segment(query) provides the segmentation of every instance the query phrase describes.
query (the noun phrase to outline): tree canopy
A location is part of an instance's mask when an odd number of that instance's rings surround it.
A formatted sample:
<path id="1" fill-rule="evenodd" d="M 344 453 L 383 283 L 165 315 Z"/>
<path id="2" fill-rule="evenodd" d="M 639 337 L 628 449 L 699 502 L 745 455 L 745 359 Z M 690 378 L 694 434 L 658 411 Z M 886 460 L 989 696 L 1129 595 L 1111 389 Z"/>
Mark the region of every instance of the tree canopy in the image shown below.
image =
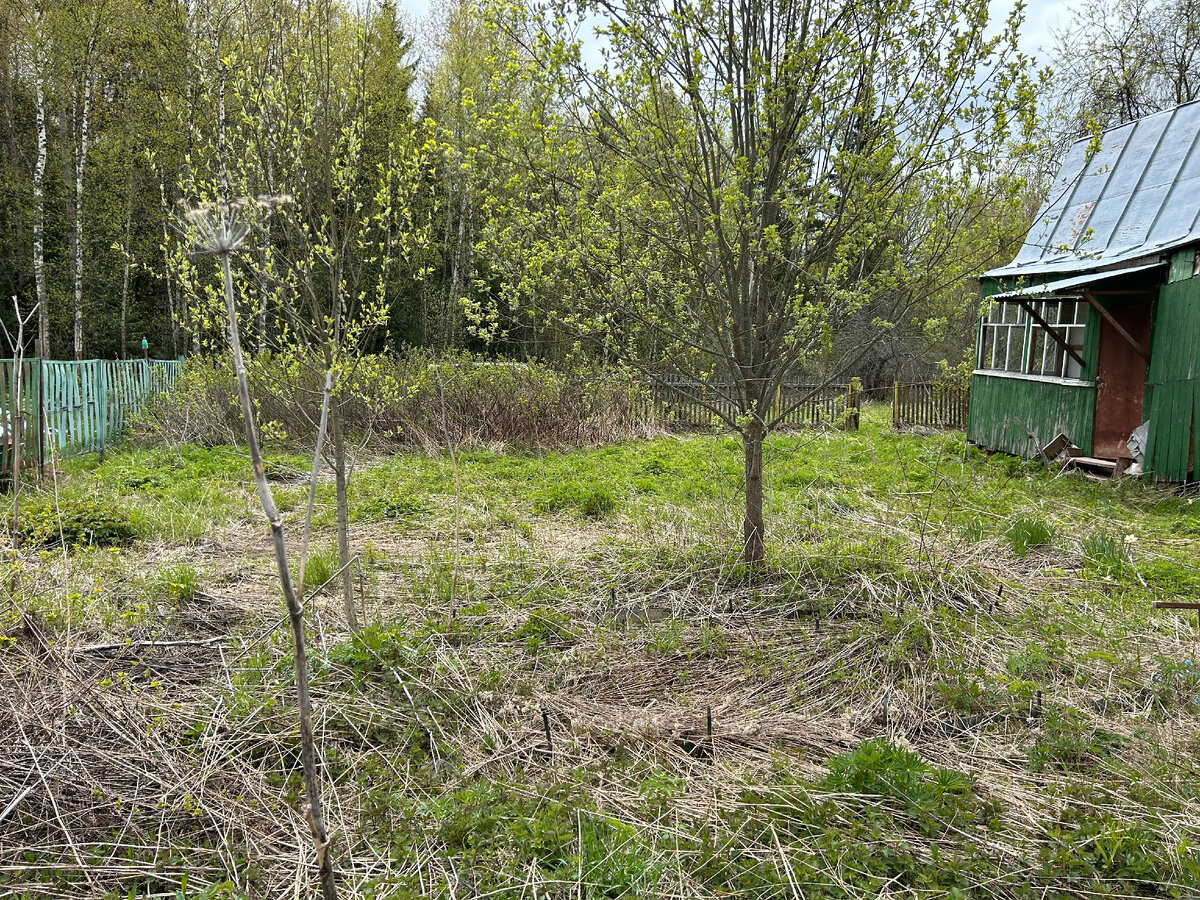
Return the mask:
<path id="1" fill-rule="evenodd" d="M 510 44 L 493 77 L 511 96 L 479 110 L 479 127 L 488 137 L 472 158 L 495 186 L 485 202 L 484 250 L 503 287 L 475 317 L 479 327 L 500 334 L 522 309 L 590 351 L 626 361 L 652 375 L 685 375 L 715 415 L 742 434 L 746 451 L 746 557 L 762 559 L 762 447 L 764 436 L 788 411 L 773 401 L 784 381 L 851 375 L 853 366 L 888 330 L 976 272 L 1012 234 L 1000 211 L 1017 200 L 1015 165 L 1035 135 L 1034 81 L 1016 47 L 1018 14 L 988 38 L 986 2 L 830 2 L 826 0 L 719 0 L 702 4 L 602 1 L 585 7 L 498 8 L 491 13 L 498 29 L 509 28 Z M 589 70 L 567 24 L 581 10 L 603 14 L 606 65 Z M 871 327 L 833 356 L 833 335 L 867 307 L 873 311 Z"/>

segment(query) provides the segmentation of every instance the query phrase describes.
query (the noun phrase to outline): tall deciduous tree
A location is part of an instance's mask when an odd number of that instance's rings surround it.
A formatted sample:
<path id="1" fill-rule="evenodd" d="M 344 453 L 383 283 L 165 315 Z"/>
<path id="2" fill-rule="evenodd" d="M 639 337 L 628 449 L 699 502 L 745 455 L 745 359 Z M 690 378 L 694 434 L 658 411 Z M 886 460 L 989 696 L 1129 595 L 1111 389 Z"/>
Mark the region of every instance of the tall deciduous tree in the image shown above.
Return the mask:
<path id="1" fill-rule="evenodd" d="M 1089 129 L 1106 128 L 1200 98 L 1200 0 L 1119 0 L 1077 6 L 1069 28 L 1057 36 L 1053 59 L 1055 96 L 1059 107 L 1054 117 L 1071 137 Z"/>
<path id="2" fill-rule="evenodd" d="M 606 67 L 590 72 L 562 25 L 579 9 L 535 9 L 531 19 L 548 23 L 526 47 L 495 63 L 496 80 L 526 80 L 530 89 L 511 103 L 493 105 L 481 126 L 490 137 L 477 159 L 506 173 L 490 202 L 484 245 L 492 264 L 505 275 L 505 292 L 481 321 L 526 304 L 573 334 L 652 373 L 684 373 L 706 388 L 697 398 L 741 435 L 745 453 L 744 559 L 753 566 L 764 560 L 763 443 L 788 410 L 773 402 L 782 383 L 803 374 L 845 372 L 872 336 L 841 359 L 828 359 L 829 334 L 857 310 L 886 295 L 897 315 L 976 270 L 980 255 L 953 240 L 988 204 L 1008 202 L 996 166 L 1034 132 L 1034 86 L 1015 47 L 1020 18 L 1015 12 L 994 37 L 987 37 L 987 0 L 713 0 L 707 3 L 600 0 L 583 9 L 606 17 Z M 510 6 L 496 15 L 497 28 L 517 15 Z"/>

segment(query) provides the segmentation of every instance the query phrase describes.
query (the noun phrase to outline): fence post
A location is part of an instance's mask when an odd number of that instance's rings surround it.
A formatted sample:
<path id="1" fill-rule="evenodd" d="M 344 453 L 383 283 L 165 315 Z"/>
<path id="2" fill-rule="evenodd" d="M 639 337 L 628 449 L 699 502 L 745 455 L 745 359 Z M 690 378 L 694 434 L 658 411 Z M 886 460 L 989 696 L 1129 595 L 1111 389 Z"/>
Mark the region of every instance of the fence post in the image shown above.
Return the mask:
<path id="1" fill-rule="evenodd" d="M 108 396 L 106 372 L 106 366 L 102 360 L 97 360 L 93 363 L 94 379 L 94 393 L 97 410 L 96 418 L 97 428 L 98 457 L 101 464 L 104 463 L 108 432 Z"/>

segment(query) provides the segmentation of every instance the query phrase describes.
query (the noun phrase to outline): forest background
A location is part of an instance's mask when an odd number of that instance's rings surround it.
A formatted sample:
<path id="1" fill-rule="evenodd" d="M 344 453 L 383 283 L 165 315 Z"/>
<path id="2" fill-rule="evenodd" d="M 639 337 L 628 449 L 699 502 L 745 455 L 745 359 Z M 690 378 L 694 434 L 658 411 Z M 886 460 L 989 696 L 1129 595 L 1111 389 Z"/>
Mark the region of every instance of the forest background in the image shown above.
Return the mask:
<path id="1" fill-rule="evenodd" d="M 377 216 L 345 257 L 357 273 L 354 290 L 374 297 L 373 307 L 351 310 L 364 324 L 354 349 L 380 351 L 409 346 L 467 349 L 510 358 L 565 362 L 583 353 L 603 360 L 610 348 L 557 327 L 533 303 L 513 304 L 511 254 L 493 239 L 537 220 L 527 208 L 552 199 L 524 197 L 522 215 L 506 223 L 519 152 L 498 160 L 496 112 L 552 97 L 504 73 L 514 59 L 536 58 L 537 11 L 455 2 L 434 5 L 423 22 L 414 22 L 390 0 L 373 5 L 265 0 L 190 5 L 132 0 L 0 0 L 0 289 L 27 310 L 41 300 L 37 335 L 51 358 L 122 358 L 140 353 L 143 335 L 157 358 L 193 354 L 223 339 L 219 322 L 204 312 L 202 273 L 174 229 L 181 197 L 202 195 L 215 156 L 228 171 L 234 157 L 257 145 L 255 188 L 285 181 L 287 146 L 339 148 L 339 135 L 354 145 L 336 159 L 301 158 L 296 175 L 314 182 L 356 176 L 359 188 L 392 191 L 387 222 Z M 978 179 L 1002 182 L 1005 202 L 989 202 L 986 231 L 962 229 L 960 255 L 975 267 L 1008 261 L 1041 200 L 1063 141 L 1196 96 L 1192 4 L 1121 0 L 1076 14 L 1055 33 L 1049 69 L 1033 73 L 1040 131 Z M 847 348 L 870 345 L 854 366 L 867 387 L 924 378 L 964 362 L 977 313 L 975 286 L 964 277 L 895 310 L 879 295 L 838 322 L 812 367 L 845 357 Z M 287 343 L 288 317 L 278 284 L 261 277 L 246 344 L 266 351 Z M 504 123 L 512 149 L 536 145 L 537 120 L 510 116 Z M 599 68 L 606 39 L 586 35 L 601 18 L 593 11 L 585 26 L 585 59 L 568 65 Z M 906 231 L 954 230 L 954 215 L 929 222 L 915 206 Z M 337 119 L 313 92 L 333 86 L 342 99 Z M 270 248 L 260 248 L 256 271 L 271 270 Z M 366 174 L 387 168 L 387 177 L 365 185 Z M 297 228 L 318 209 L 293 215 Z M 302 34 L 313 35 L 312 46 L 296 45 Z M 16 315 L 5 302 L 0 319 Z"/>

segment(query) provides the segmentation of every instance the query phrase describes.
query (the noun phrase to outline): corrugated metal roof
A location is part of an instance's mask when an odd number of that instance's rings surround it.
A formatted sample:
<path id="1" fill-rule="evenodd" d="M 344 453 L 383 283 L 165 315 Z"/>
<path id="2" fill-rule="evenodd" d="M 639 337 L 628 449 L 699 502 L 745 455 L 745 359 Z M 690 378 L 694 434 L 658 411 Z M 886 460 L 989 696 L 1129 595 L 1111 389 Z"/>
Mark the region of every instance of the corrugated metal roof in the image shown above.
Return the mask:
<path id="1" fill-rule="evenodd" d="M 1152 263 L 1117 269 L 1111 271 L 1093 272 L 1083 275 L 1052 280 L 1043 280 L 1038 283 L 1015 290 L 995 294 L 984 298 L 990 300 L 1001 300 L 1034 297 L 1057 294 L 1063 291 L 1089 286 L 1114 278 L 1165 266 L 1165 260 Z"/>
<path id="2" fill-rule="evenodd" d="M 1035 275 L 1093 270 L 1161 253 L 1200 239 L 1200 100 L 1104 131 L 1100 148 L 1090 160 L 1085 155 L 1091 138 L 1082 138 L 1070 147 L 1048 197 L 1014 262 L 986 274 L 992 276 Z"/>

